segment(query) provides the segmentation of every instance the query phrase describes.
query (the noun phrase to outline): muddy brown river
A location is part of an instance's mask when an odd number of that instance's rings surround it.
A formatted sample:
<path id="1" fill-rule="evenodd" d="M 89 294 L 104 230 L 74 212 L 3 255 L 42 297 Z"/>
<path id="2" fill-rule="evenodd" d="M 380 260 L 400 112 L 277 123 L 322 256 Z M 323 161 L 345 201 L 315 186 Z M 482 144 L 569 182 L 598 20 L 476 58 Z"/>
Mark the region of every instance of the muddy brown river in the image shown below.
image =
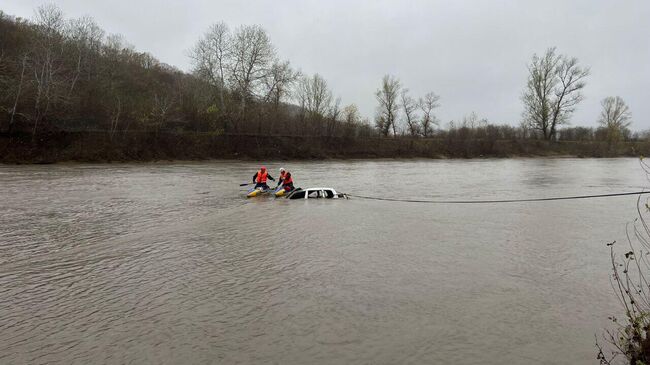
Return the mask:
<path id="1" fill-rule="evenodd" d="M 250 180 L 259 164 L 247 162 L 202 162 L 194 163 L 22 166 L 0 166 L 0 364 L 452 364 L 596 364 L 594 336 L 610 326 L 606 316 L 623 314 L 610 287 L 607 242 L 625 240 L 625 225 L 636 217 L 636 197 L 525 203 L 466 205 L 406 203 L 354 199 L 293 201 L 268 197 L 246 199 L 239 184 Z M 491 159 L 485 160 L 407 160 L 300 162 L 265 162 L 275 177 L 280 166 L 292 171 L 297 187 L 330 186 L 341 192 L 395 198 L 440 199 L 503 199 L 608 193 L 639 190 L 648 183 L 636 159 Z"/>

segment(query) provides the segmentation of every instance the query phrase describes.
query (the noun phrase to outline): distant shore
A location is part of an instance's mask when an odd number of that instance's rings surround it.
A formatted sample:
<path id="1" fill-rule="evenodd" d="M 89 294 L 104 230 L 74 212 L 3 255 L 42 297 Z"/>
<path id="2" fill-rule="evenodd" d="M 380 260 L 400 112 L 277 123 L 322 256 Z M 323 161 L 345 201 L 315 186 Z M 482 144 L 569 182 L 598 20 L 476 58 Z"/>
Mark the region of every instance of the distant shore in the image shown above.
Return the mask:
<path id="1" fill-rule="evenodd" d="M 552 142 L 532 139 L 520 140 L 457 139 L 419 138 L 362 138 L 286 136 L 222 135 L 207 133 L 161 133 L 157 134 L 133 132 L 111 136 L 102 132 L 53 132 L 38 135 L 34 138 L 27 134 L 0 135 L 0 164 L 46 164 L 62 162 L 89 162 L 93 163 L 171 161 L 175 160 L 194 161 L 217 159 L 250 160 L 270 159 L 281 160 L 360 159 L 389 158 L 419 158 L 446 159 L 532 157 L 637 157 L 641 155 L 650 155 L 650 142 L 621 142 L 614 145 L 598 141 L 570 141 Z"/>

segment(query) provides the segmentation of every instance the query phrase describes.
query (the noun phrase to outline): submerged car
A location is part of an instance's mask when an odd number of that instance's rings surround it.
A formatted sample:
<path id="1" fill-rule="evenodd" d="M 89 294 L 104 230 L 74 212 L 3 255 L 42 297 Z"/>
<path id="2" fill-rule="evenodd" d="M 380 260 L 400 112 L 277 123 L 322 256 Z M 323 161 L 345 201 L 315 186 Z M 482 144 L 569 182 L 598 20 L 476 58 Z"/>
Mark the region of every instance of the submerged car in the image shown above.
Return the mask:
<path id="1" fill-rule="evenodd" d="M 332 188 L 316 187 L 318 188 L 309 188 L 305 189 L 297 188 L 287 195 L 287 199 L 319 199 L 317 198 L 331 199 L 346 198 L 345 194 L 338 193 Z"/>

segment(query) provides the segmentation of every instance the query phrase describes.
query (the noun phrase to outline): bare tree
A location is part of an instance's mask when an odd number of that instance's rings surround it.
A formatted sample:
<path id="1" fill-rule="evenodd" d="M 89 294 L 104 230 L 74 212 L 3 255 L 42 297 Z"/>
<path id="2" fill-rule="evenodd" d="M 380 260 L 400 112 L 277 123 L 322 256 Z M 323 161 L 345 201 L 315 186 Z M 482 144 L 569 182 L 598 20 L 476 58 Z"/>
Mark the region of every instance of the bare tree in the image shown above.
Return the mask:
<path id="1" fill-rule="evenodd" d="M 353 137 L 359 126 L 361 122 L 360 114 L 358 108 L 355 104 L 351 104 L 346 106 L 342 110 L 342 115 L 344 135 L 347 137 Z"/>
<path id="2" fill-rule="evenodd" d="M 115 56 L 120 53 L 124 49 L 128 47 L 128 46 L 124 39 L 123 35 L 114 33 L 110 33 L 106 38 L 106 42 L 103 49 L 105 54 L 111 56 L 109 55 Z M 110 61 L 117 61 L 114 56 Z"/>
<path id="3" fill-rule="evenodd" d="M 357 124 L 359 123 L 361 118 L 359 113 L 358 108 L 355 104 L 351 104 L 346 106 L 345 106 L 342 111 L 343 117 L 343 121 L 348 124 L 353 125 Z"/>
<path id="4" fill-rule="evenodd" d="M 342 98 L 338 97 L 334 100 L 334 102 L 330 104 L 330 106 L 327 111 L 327 118 L 335 122 L 339 121 L 341 114 L 341 109 L 340 105 L 341 103 L 341 99 Z"/>
<path id="5" fill-rule="evenodd" d="M 391 124 L 387 121 L 386 117 L 382 113 L 378 111 L 375 116 L 375 126 L 376 128 L 382 136 L 387 137 L 390 132 Z"/>
<path id="6" fill-rule="evenodd" d="M 263 101 L 272 103 L 277 110 L 279 105 L 282 100 L 289 97 L 292 86 L 298 81 L 301 75 L 299 71 L 296 71 L 291 68 L 289 61 L 283 62 L 276 62 L 272 65 L 269 73 L 265 79 L 266 93 Z"/>
<path id="7" fill-rule="evenodd" d="M 262 127 L 263 113 L 267 110 L 271 110 L 272 118 L 267 118 L 267 129 L 272 132 L 277 121 L 284 122 L 283 128 L 287 129 L 286 120 L 282 115 L 286 108 L 281 108 L 281 103 L 290 98 L 292 89 L 298 81 L 300 77 L 300 72 L 293 69 L 290 65 L 289 61 L 282 62 L 276 61 L 271 67 L 268 75 L 264 80 L 265 93 L 262 99 L 265 105 L 259 108 L 260 115 L 258 118 L 258 133 L 261 133 Z"/>
<path id="8" fill-rule="evenodd" d="M 441 97 L 432 92 L 428 92 L 424 97 L 419 99 L 418 105 L 423 114 L 421 121 L 421 128 L 423 136 L 428 137 L 432 133 L 432 125 L 439 126 L 439 121 L 433 113 L 434 109 L 440 106 L 438 102 Z"/>
<path id="9" fill-rule="evenodd" d="M 35 114 L 32 135 L 34 139 L 40 121 L 46 116 L 52 103 L 57 101 L 62 96 L 59 92 L 62 86 L 62 81 L 60 77 L 63 68 L 62 55 L 62 33 L 65 22 L 63 14 L 60 9 L 53 5 L 47 4 L 36 9 L 35 19 L 36 23 L 43 36 L 37 38 L 36 46 L 34 50 L 34 79 L 36 87 L 35 107 L 34 105 Z"/>
<path id="10" fill-rule="evenodd" d="M 550 48 L 542 58 L 534 53 L 531 63 L 528 67 L 529 73 L 526 90 L 523 95 L 522 99 L 525 108 L 524 113 L 524 118 L 531 128 L 541 130 L 545 139 L 550 138 L 550 127 L 553 101 L 551 101 L 553 90 L 557 84 L 557 80 L 555 70 L 559 60 L 555 53 L 555 48 Z"/>
<path id="11" fill-rule="evenodd" d="M 607 129 L 608 141 L 612 142 L 620 140 L 625 129 L 631 125 L 631 113 L 628 106 L 620 96 L 612 97 L 605 97 L 601 102 L 603 109 L 598 121 L 600 125 Z"/>
<path id="12" fill-rule="evenodd" d="M 153 110 L 152 112 L 156 129 L 156 133 L 168 120 L 172 109 L 175 103 L 175 95 L 167 94 L 163 95 L 155 94 L 153 102 Z"/>
<path id="13" fill-rule="evenodd" d="M 212 25 L 190 52 L 190 56 L 193 62 L 195 73 L 215 87 L 218 95 L 221 112 L 225 111 L 225 99 L 224 95 L 225 91 L 227 77 L 227 71 L 232 65 L 232 37 L 228 27 L 225 23 L 221 22 Z"/>
<path id="14" fill-rule="evenodd" d="M 568 122 L 577 105 L 583 98 L 581 91 L 586 85 L 584 80 L 589 74 L 589 69 L 580 67 L 576 58 L 570 58 L 565 55 L 556 55 L 556 48 L 549 48 L 542 58 L 534 54 L 531 63 L 528 67 L 529 73 L 526 89 L 522 97 L 524 105 L 524 119 L 531 127 L 541 131 L 545 139 L 554 139 L 558 126 Z"/>
<path id="15" fill-rule="evenodd" d="M 241 116 L 245 112 L 246 106 L 246 101 L 255 95 L 256 89 L 262 83 L 269 73 L 272 64 L 275 59 L 275 51 L 266 32 L 258 25 L 244 26 L 239 27 L 233 36 L 231 50 L 233 59 L 231 66 L 230 75 L 233 88 L 239 95 L 241 103 Z"/>
<path id="16" fill-rule="evenodd" d="M 394 77 L 389 75 L 385 75 L 382 80 L 382 85 L 375 93 L 375 97 L 379 104 L 377 112 L 376 124 L 381 133 L 385 136 L 387 136 L 391 128 L 395 137 L 396 135 L 396 121 L 399 109 L 398 99 L 401 86 L 399 80 Z"/>
<path id="17" fill-rule="evenodd" d="M 111 110 L 110 119 L 110 127 L 109 131 L 110 139 L 112 140 L 116 131 L 117 131 L 118 125 L 119 123 L 122 110 L 121 99 L 120 101 L 119 95 L 116 99 L 115 107 Z"/>
<path id="18" fill-rule="evenodd" d="M 68 22 L 66 33 L 68 37 L 75 49 L 76 53 L 75 67 L 68 94 L 72 94 L 76 84 L 82 72 L 84 64 L 90 56 L 91 52 L 97 52 L 104 36 L 104 32 L 95 22 L 92 18 L 86 16 L 77 19 L 73 19 Z"/>
<path id="19" fill-rule="evenodd" d="M 553 138 L 556 133 L 558 125 L 567 123 L 579 102 L 583 100 L 583 96 L 581 90 L 586 86 L 585 79 L 590 73 L 590 69 L 579 67 L 577 58 L 570 58 L 562 55 L 556 71 L 559 83 L 555 91 L 555 101 L 553 111 L 553 116 L 551 124 L 550 137 Z"/>
<path id="20" fill-rule="evenodd" d="M 14 124 L 18 106 L 19 100 L 20 99 L 23 86 L 26 67 L 28 58 L 28 54 L 24 54 L 22 59 L 21 66 L 21 72 L 14 100 L 13 108 L 12 106 L 11 110 L 11 114 L 9 124 L 9 133 L 11 133 L 13 129 Z"/>
<path id="21" fill-rule="evenodd" d="M 340 106 L 341 102 L 341 98 L 337 97 L 334 102 L 330 104 L 330 106 L 327 111 L 327 117 L 326 119 L 327 123 L 327 127 L 326 136 L 332 136 L 336 135 L 336 131 L 341 114 L 341 110 Z"/>
<path id="22" fill-rule="evenodd" d="M 520 134 L 519 138 L 522 139 L 527 139 L 532 137 L 532 133 L 530 131 L 530 124 L 525 121 L 521 121 L 519 125 Z"/>
<path id="23" fill-rule="evenodd" d="M 420 132 L 420 125 L 416 115 L 417 108 L 418 106 L 414 98 L 408 95 L 409 90 L 405 88 L 401 92 L 400 100 L 402 109 L 404 113 L 404 120 L 408 129 L 409 133 L 412 137 L 418 136 Z"/>
<path id="24" fill-rule="evenodd" d="M 484 119 L 480 120 L 477 113 L 473 111 L 470 114 L 463 116 L 461 123 L 461 128 L 464 128 L 475 129 L 478 127 L 487 125 L 487 121 Z"/>
<path id="25" fill-rule="evenodd" d="M 311 77 L 304 76 L 300 81 L 297 92 L 297 98 L 301 108 L 312 118 L 324 118 L 332 106 L 333 96 L 331 91 L 328 87 L 326 80 L 318 74 L 315 74 Z"/>
<path id="26" fill-rule="evenodd" d="M 39 6 L 35 11 L 35 21 L 39 30 L 43 32 L 44 36 L 47 38 L 60 37 L 65 25 L 65 20 L 63 12 L 55 5 L 50 3 Z"/>

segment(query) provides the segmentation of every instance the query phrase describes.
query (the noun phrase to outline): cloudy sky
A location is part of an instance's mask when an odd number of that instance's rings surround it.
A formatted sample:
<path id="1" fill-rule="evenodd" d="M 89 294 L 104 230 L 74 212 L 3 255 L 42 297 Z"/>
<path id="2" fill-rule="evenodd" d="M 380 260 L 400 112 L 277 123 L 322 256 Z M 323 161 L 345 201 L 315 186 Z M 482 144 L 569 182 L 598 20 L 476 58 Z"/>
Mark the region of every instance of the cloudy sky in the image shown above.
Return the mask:
<path id="1" fill-rule="evenodd" d="M 586 99 L 579 107 L 572 121 L 574 125 L 596 125 L 602 98 L 612 95 L 622 96 L 631 107 L 635 130 L 650 128 L 650 0 L 604 1 L 599 0 L 491 1 L 410 1 L 406 2 L 375 0 L 345 1 L 300 0 L 248 1 L 189 0 L 169 2 L 158 0 L 54 0 L 69 18 L 90 14 L 108 33 L 120 33 L 139 50 L 149 52 L 162 61 L 185 70 L 190 68 L 187 51 L 211 23 L 224 21 L 232 27 L 242 24 L 259 24 L 267 30 L 281 57 L 306 73 L 320 73 L 329 83 L 335 94 L 341 97 L 343 104 L 356 103 L 365 116 L 372 117 L 375 109 L 374 93 L 384 73 L 395 75 L 416 97 L 432 90 L 442 97 L 438 115 L 443 122 L 459 119 L 473 111 L 495 123 L 518 124 L 522 109 L 520 98 L 526 79 L 526 65 L 534 52 L 541 53 L 550 46 L 557 46 L 559 52 L 576 57 L 592 71 L 585 92 Z M 31 18 L 35 8 L 44 2 L 34 0 L 3 0 L 0 9 L 12 15 Z"/>

